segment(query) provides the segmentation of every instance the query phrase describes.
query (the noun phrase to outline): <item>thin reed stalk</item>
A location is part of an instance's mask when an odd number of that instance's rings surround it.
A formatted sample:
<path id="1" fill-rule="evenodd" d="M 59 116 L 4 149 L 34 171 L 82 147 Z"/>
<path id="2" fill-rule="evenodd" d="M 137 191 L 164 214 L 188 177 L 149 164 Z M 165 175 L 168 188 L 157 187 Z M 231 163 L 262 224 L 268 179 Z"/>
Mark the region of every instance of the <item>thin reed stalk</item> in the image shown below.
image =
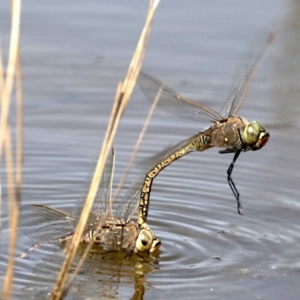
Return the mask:
<path id="1" fill-rule="evenodd" d="M 4 83 L 4 75 L 3 66 L 2 57 L 1 42 L 0 45 L 0 104 L 1 106 L 2 94 Z M 1 192 L 0 203 L 0 244 L 1 242 L 2 223 L 2 182 L 0 187 L 1 189 L 0 194 Z M 1 177 L 0 179 L 1 181 Z"/>
<path id="2" fill-rule="evenodd" d="M 6 273 L 4 280 L 3 289 L 3 299 L 12 299 L 12 292 L 14 272 L 14 268 L 15 250 L 17 239 L 17 232 L 19 216 L 19 207 L 15 192 L 15 184 L 14 175 L 13 160 L 11 138 L 10 127 L 8 126 L 6 127 L 5 146 L 6 166 L 7 176 L 7 180 L 9 204 L 9 221 L 10 233 L 8 253 L 8 265 Z"/>
<path id="3" fill-rule="evenodd" d="M 115 102 L 111 116 L 110 122 L 104 139 L 101 152 L 98 161 L 84 207 L 73 238 L 68 248 L 66 258 L 59 274 L 50 299 L 61 299 L 74 279 L 87 254 L 89 249 L 92 245 L 92 242 L 87 248 L 74 274 L 67 285 L 68 274 L 77 250 L 81 237 L 97 191 L 100 182 L 106 159 L 111 148 L 114 137 L 122 115 L 129 100 L 135 84 L 136 79 L 140 70 L 146 47 L 150 31 L 150 27 L 154 16 L 154 13 L 159 2 L 159 0 L 150 1 L 150 3 L 145 25 L 128 70 L 127 74 L 123 83 L 119 84 L 116 95 Z"/>
<path id="4" fill-rule="evenodd" d="M 12 19 L 11 28 L 10 43 L 9 52 L 8 63 L 6 71 L 6 76 L 4 84 L 2 93 L 1 106 L 0 133 L 0 162 L 1 160 L 2 154 L 5 136 L 6 136 L 6 129 L 8 122 L 8 118 L 10 102 L 14 79 L 17 61 L 18 53 L 19 42 L 20 24 L 20 17 L 21 5 L 20 0 L 12 0 Z"/>
<path id="5" fill-rule="evenodd" d="M 8 264 L 3 284 L 2 295 L 2 299 L 11 299 L 13 292 L 14 263 L 15 253 L 15 248 L 17 240 L 17 235 L 19 215 L 19 203 L 16 198 L 15 189 L 15 181 L 12 150 L 11 139 L 11 135 L 8 122 L 9 109 L 11 96 L 19 53 L 20 20 L 21 4 L 20 0 L 13 0 L 11 3 L 12 14 L 11 12 L 11 30 L 9 52 L 5 81 L 2 70 L 2 77 L 1 82 L 3 87 L 1 93 L 1 108 L 0 131 L 0 161 L 1 163 L 2 153 L 5 143 L 6 164 L 8 191 L 8 198 L 9 222 L 10 234 L 8 254 L 9 254 L 8 260 Z"/>
<path id="6" fill-rule="evenodd" d="M 2 58 L 2 54 L 1 43 L 0 44 L 0 105 L 2 101 L 2 96 L 4 85 L 4 71 Z"/>
<path id="7" fill-rule="evenodd" d="M 80 269 L 85 259 L 94 243 L 94 241 L 91 241 L 87 246 L 84 253 L 83 253 L 82 257 L 78 263 L 75 270 L 64 288 L 63 287 L 62 295 L 66 294 L 68 289 L 69 289 Z M 120 103 L 118 98 L 116 97 L 113 106 L 111 115 L 106 134 L 104 141 L 107 140 L 111 139 L 111 134 L 115 121 L 116 116 L 121 107 Z M 100 228 L 96 230 L 97 234 L 101 229 L 103 223 L 107 217 L 109 210 L 106 211 L 106 212 L 99 221 L 98 228 Z M 116 96 L 118 96 L 120 93 L 121 88 L 121 84 L 118 84 L 118 86 Z M 108 143 L 110 142 L 107 142 L 107 154 L 108 156 L 108 151 L 110 151 L 112 146 L 112 141 L 109 147 Z M 102 148 L 98 161 L 99 162 L 102 152 L 106 150 Z M 103 161 L 104 165 L 106 161 L 106 157 Z M 95 193 L 99 189 L 97 185 Z M 103 168 L 101 171 L 101 175 L 102 177 Z M 97 166 L 95 171 L 96 173 L 97 168 Z M 103 143 L 104 147 L 105 143 Z"/>
<path id="8" fill-rule="evenodd" d="M 2 225 L 2 186 L 1 175 L 0 178 L 0 243 L 1 245 L 1 241 Z"/>
<path id="9" fill-rule="evenodd" d="M 21 59 L 20 48 L 19 46 L 18 53 L 16 71 L 16 90 L 17 112 L 17 126 L 16 149 L 16 179 L 15 177 L 16 185 L 16 194 L 17 200 L 20 205 L 21 197 L 22 176 L 23 158 L 23 109 L 22 76 Z"/>
<path id="10" fill-rule="evenodd" d="M 121 179 L 116 192 L 113 199 L 113 204 L 115 200 L 116 201 L 129 173 L 132 166 L 135 160 L 136 156 L 148 127 L 156 106 L 161 94 L 162 88 L 163 87 L 161 87 L 156 96 L 153 103 L 152 104 L 145 121 L 136 143 L 128 164 L 124 173 L 124 174 Z"/>

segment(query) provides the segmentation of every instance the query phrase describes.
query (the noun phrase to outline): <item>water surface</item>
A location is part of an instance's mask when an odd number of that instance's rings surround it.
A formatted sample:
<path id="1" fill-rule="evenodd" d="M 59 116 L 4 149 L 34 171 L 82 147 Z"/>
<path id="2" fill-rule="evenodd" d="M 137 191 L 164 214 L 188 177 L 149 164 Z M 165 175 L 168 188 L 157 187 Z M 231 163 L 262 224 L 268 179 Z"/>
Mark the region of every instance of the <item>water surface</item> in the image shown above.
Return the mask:
<path id="1" fill-rule="evenodd" d="M 68 295 L 68 299 L 142 299 L 165 298 L 193 299 L 296 299 L 298 295 L 297 285 L 299 280 L 299 220 L 300 206 L 298 201 L 299 169 L 298 149 L 299 145 L 299 111 L 300 53 L 297 40 L 299 35 L 299 9 L 296 2 L 269 1 L 231 1 L 224 3 L 213 1 L 191 1 L 185 4 L 163 1 L 158 8 L 144 65 L 144 70 L 160 78 L 178 92 L 219 110 L 228 94 L 234 69 L 251 36 L 264 27 L 274 24 L 278 29 L 276 41 L 253 81 L 246 101 L 239 114 L 250 120 L 257 119 L 270 130 L 271 137 L 267 145 L 260 151 L 242 154 L 235 167 L 233 177 L 241 195 L 244 216 L 237 215 L 235 200 L 227 184 L 226 171 L 232 159 L 232 155 L 219 155 L 216 148 L 202 153 L 192 153 L 173 164 L 161 173 L 154 182 L 148 223 L 163 242 L 159 254 L 141 261 L 137 256 L 126 260 L 120 254 L 104 255 L 95 247 Z M 87 181 L 104 136 L 117 83 L 123 79 L 144 22 L 147 4 L 142 2 L 100 1 L 89 3 L 52 1 L 40 7 L 30 0 L 23 3 L 22 24 L 22 54 L 24 78 L 24 183 L 22 193 L 22 204 L 37 203 L 49 205 L 71 212 L 78 198 L 85 195 Z M 30 255 L 30 259 L 16 262 L 16 298 L 24 295 L 41 299 L 49 293 L 62 260 L 63 253 L 60 245 L 46 245 Z M 140 159 L 152 155 L 166 146 L 191 136 L 210 125 L 180 119 L 156 110 L 141 148 Z M 123 118 L 114 144 L 117 151 L 116 182 L 121 178 L 150 105 L 137 87 Z M 7 238 L 7 216 L 4 214 L 1 238 L 1 277 L 5 269 Z M 0 21 L 3 44 L 7 41 L 9 8 L 1 4 Z M 33 243 L 20 232 L 18 249 L 20 253 Z"/>

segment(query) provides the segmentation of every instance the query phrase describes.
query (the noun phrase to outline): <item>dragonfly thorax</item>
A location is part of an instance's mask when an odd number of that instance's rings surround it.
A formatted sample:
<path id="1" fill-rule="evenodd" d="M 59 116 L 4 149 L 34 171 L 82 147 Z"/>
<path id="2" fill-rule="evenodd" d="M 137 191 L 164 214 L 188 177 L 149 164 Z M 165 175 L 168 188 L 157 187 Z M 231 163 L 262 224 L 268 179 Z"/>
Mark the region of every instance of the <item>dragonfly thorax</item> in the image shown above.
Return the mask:
<path id="1" fill-rule="evenodd" d="M 243 141 L 249 150 L 253 150 L 253 151 L 261 149 L 267 142 L 270 136 L 268 130 L 262 125 L 259 122 L 255 121 L 250 121 L 245 127 L 242 136 Z"/>

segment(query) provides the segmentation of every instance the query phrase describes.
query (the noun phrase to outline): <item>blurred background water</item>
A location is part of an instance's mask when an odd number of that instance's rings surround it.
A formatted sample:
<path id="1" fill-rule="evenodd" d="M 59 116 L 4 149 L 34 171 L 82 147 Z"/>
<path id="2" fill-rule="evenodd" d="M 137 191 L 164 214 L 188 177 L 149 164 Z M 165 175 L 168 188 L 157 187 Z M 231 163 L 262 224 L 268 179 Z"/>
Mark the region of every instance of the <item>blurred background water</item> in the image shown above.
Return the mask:
<path id="1" fill-rule="evenodd" d="M 246 101 L 239 114 L 249 120 L 258 120 L 270 130 L 271 137 L 267 145 L 260 151 L 241 154 L 234 170 L 233 177 L 240 193 L 244 211 L 243 217 L 237 214 L 235 200 L 227 184 L 226 174 L 232 155 L 218 155 L 218 148 L 201 153 L 192 153 L 168 167 L 154 180 L 148 223 L 162 241 L 162 246 L 158 255 L 142 261 L 137 258 L 126 260 L 119 255 L 102 255 L 95 247 L 67 298 L 72 299 L 164 299 L 168 298 L 189 299 L 298 299 L 299 263 L 299 143 L 300 21 L 300 3 L 296 1 L 244 1 L 194 1 L 162 1 L 156 13 L 143 70 L 161 79 L 182 95 L 197 100 L 219 111 L 228 94 L 234 69 L 253 35 L 272 24 L 277 30 L 277 37 L 267 56 L 254 78 Z M 71 212 L 79 197 L 84 197 L 87 182 L 103 140 L 117 84 L 125 75 L 143 25 L 148 5 L 148 1 L 90 1 L 48 1 L 39 6 L 35 1 L 27 0 L 22 6 L 21 42 L 24 88 L 24 182 L 22 192 L 22 204 L 41 203 Z M 29 260 L 17 260 L 15 286 L 16 298 L 25 299 L 47 297 L 62 260 L 61 245 L 45 245 L 30 255 Z M 143 159 L 166 147 L 195 134 L 209 125 L 180 119 L 156 109 L 138 157 Z M 122 121 L 114 144 L 117 150 L 115 185 L 120 180 L 150 106 L 140 90 L 136 88 Z M 0 277 L 5 273 L 8 238 L 6 207 L 6 198 L 4 194 L 0 255 Z M 9 37 L 9 4 L 2 1 L 0 5 L 0 22 L 1 42 L 5 59 Z M 20 254 L 33 243 L 20 231 L 18 249 Z M 125 185 L 124 190 L 130 185 L 130 179 Z"/>

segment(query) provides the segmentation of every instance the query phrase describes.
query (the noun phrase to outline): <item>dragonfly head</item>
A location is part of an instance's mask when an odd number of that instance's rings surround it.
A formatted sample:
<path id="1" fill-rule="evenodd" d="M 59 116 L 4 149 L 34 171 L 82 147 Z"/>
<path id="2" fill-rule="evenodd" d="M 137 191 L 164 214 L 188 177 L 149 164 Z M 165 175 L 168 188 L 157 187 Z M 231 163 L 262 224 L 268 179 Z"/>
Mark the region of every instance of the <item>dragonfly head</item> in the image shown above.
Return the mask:
<path id="1" fill-rule="evenodd" d="M 247 148 L 254 151 L 257 150 L 261 149 L 267 142 L 270 136 L 268 130 L 262 126 L 259 122 L 255 121 L 251 121 L 246 125 L 244 130 L 242 136 L 244 142 L 247 146 Z"/>
<path id="2" fill-rule="evenodd" d="M 139 252 L 148 252 L 152 253 L 159 249 L 161 243 L 159 239 L 155 237 L 154 233 L 152 232 L 148 226 L 145 228 L 141 229 L 141 230 L 136 241 L 136 250 Z"/>

